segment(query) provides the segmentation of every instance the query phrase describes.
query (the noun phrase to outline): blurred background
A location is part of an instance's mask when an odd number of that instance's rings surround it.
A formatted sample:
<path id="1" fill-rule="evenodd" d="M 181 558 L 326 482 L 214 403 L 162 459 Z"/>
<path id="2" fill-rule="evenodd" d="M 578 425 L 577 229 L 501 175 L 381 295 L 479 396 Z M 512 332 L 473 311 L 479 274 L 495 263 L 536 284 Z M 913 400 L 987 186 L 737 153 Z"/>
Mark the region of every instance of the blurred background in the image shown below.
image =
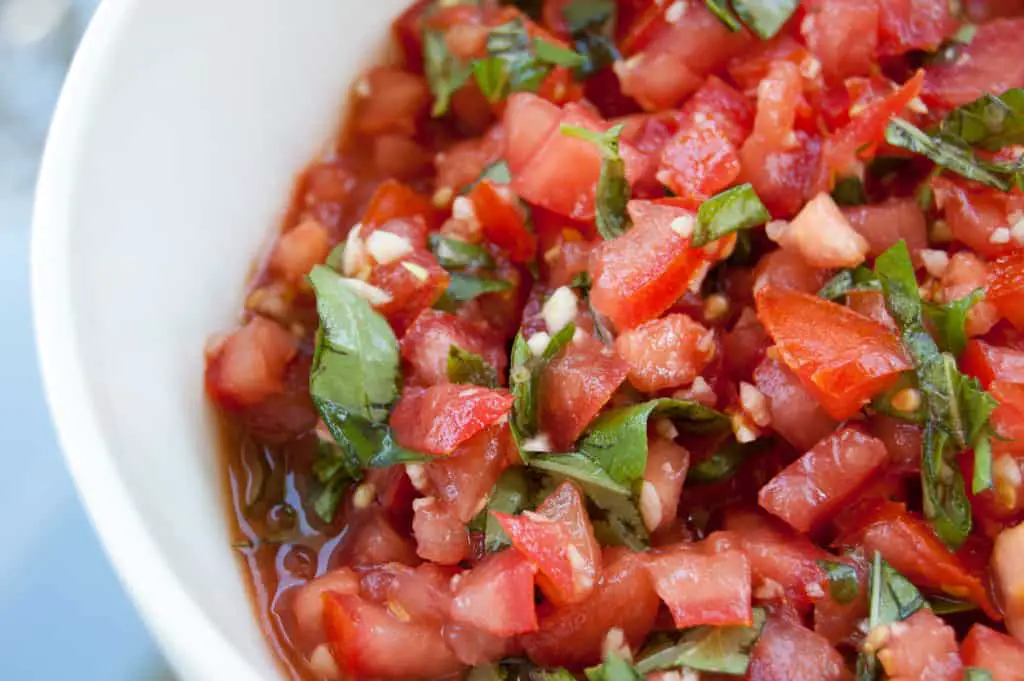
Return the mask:
<path id="1" fill-rule="evenodd" d="M 99 0 L 0 0 L 0 329 L 4 329 L 0 345 L 0 457 L 0 577 L 0 680 L 166 681 L 172 678 L 111 568 L 86 517 L 63 464 L 41 390 L 33 342 L 29 296 L 29 243 L 33 192 L 39 162 L 53 108 L 74 50 Z"/>

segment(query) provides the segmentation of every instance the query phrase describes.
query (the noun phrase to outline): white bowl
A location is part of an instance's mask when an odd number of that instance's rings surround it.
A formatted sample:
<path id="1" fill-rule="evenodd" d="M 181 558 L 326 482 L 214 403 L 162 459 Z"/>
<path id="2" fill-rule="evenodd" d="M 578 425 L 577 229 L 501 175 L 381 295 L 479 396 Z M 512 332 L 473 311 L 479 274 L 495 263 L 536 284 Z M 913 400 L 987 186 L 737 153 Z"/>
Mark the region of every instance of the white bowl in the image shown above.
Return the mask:
<path id="1" fill-rule="evenodd" d="M 251 263 L 278 227 L 295 173 L 331 141 L 353 77 L 379 50 L 393 17 L 408 3 L 397 0 L 106 0 L 97 12 L 72 67 L 54 119 L 39 181 L 33 239 L 33 302 L 44 381 L 66 459 L 91 518 L 126 587 L 182 678 L 199 681 L 244 681 L 282 678 L 259 628 L 238 561 L 230 547 L 226 487 L 220 466 L 214 415 L 203 394 L 203 346 L 208 336 L 235 324 Z"/>

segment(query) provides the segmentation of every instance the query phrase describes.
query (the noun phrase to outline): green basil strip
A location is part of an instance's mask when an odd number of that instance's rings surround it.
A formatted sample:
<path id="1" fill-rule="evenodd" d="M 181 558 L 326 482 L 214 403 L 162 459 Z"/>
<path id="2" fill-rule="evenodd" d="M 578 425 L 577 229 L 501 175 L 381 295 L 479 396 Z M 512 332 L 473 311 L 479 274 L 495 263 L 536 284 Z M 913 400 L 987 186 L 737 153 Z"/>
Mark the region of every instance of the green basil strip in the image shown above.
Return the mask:
<path id="1" fill-rule="evenodd" d="M 458 270 L 475 267 L 490 269 L 495 268 L 495 261 L 485 248 L 476 244 L 471 244 L 464 241 L 443 236 L 439 234 L 431 234 L 429 240 L 430 248 L 437 258 L 440 265 L 448 270 Z"/>
<path id="2" fill-rule="evenodd" d="M 880 553 L 876 551 L 874 556 L 869 583 L 869 632 L 880 626 L 888 625 L 905 619 L 927 604 L 921 594 L 913 584 L 893 568 L 882 558 Z M 874 679 L 878 672 L 877 657 L 862 651 L 857 661 L 857 679 Z"/>
<path id="3" fill-rule="evenodd" d="M 928 597 L 928 605 L 936 615 L 945 615 L 957 613 L 974 611 L 979 609 L 977 604 L 970 601 L 956 599 L 941 594 Z"/>
<path id="4" fill-rule="evenodd" d="M 500 524 L 492 514 L 492 511 L 508 514 L 516 514 L 526 509 L 531 498 L 530 483 L 524 468 L 514 467 L 505 470 L 499 478 L 488 498 L 487 506 L 474 520 L 472 527 L 484 533 L 484 547 L 487 552 L 496 552 L 510 545 L 510 541 Z"/>
<path id="5" fill-rule="evenodd" d="M 935 331 L 939 345 L 942 350 L 958 356 L 964 351 L 968 340 L 966 330 L 967 317 L 970 309 L 984 298 L 984 289 L 978 289 L 965 297 L 949 303 L 943 304 L 924 303 L 923 310 L 925 315 L 931 322 Z"/>
<path id="6" fill-rule="evenodd" d="M 690 467 L 687 474 L 686 485 L 714 484 L 732 478 L 746 462 L 758 454 L 770 448 L 774 444 L 771 439 L 763 438 L 747 443 L 740 443 L 730 438 L 726 444 L 718 449 L 709 457 Z"/>
<path id="7" fill-rule="evenodd" d="M 998 96 L 987 93 L 974 101 L 954 109 L 942 122 L 940 130 L 944 136 L 955 138 L 971 146 L 977 146 L 990 151 L 997 151 L 1007 146 L 1024 144 L 1024 89 L 1013 88 Z"/>
<path id="8" fill-rule="evenodd" d="M 620 139 L 623 125 L 619 124 L 602 133 L 575 126 L 562 125 L 560 129 L 563 134 L 591 142 L 601 151 L 603 158 L 595 198 L 596 226 L 602 237 L 608 240 L 613 239 L 625 233 L 631 226 L 627 210 L 627 205 L 631 197 L 631 190 L 625 172 L 625 164 L 619 153 Z"/>
<path id="9" fill-rule="evenodd" d="M 467 186 L 463 187 L 460 193 L 464 195 L 470 193 L 479 183 L 485 179 L 490 180 L 493 184 L 506 185 L 511 184 L 511 172 L 507 163 L 505 160 L 498 160 L 485 168 L 481 173 L 480 176 Z"/>
<path id="10" fill-rule="evenodd" d="M 736 32 L 742 29 L 743 25 L 733 11 L 728 0 L 705 0 L 706 7 L 731 31 Z"/>
<path id="11" fill-rule="evenodd" d="M 756 35 L 765 40 L 771 39 L 778 33 L 794 13 L 799 3 L 798 0 L 732 0 L 732 8 L 740 18 Z"/>
<path id="12" fill-rule="evenodd" d="M 614 652 L 607 652 L 602 665 L 585 669 L 585 674 L 588 681 L 645 681 L 643 677 L 632 664 Z"/>
<path id="13" fill-rule="evenodd" d="M 434 99 L 432 115 L 439 118 L 448 112 L 452 95 L 467 83 L 472 71 L 471 66 L 454 57 L 449 51 L 446 45 L 443 31 L 433 30 L 424 30 L 423 37 L 424 72 Z"/>
<path id="14" fill-rule="evenodd" d="M 751 626 L 699 627 L 689 630 L 683 634 L 678 644 L 647 654 L 643 654 L 636 667 L 641 674 L 682 667 L 707 672 L 741 676 L 747 673 L 753 648 L 759 638 L 767 617 L 763 608 L 753 608 L 753 622 Z"/>
<path id="15" fill-rule="evenodd" d="M 500 101 L 506 96 L 509 83 L 509 77 L 504 60 L 497 57 L 487 57 L 473 62 L 472 67 L 474 78 L 481 92 L 490 103 L 496 103 Z"/>
<path id="16" fill-rule="evenodd" d="M 547 63 L 572 69 L 582 66 L 586 59 L 580 54 L 573 50 L 561 47 L 540 38 L 534 38 L 534 49 L 538 59 Z"/>
<path id="17" fill-rule="evenodd" d="M 594 461 L 579 453 L 568 453 L 564 454 L 538 454 L 530 457 L 529 466 L 579 483 L 586 488 L 599 488 L 611 493 L 630 496 L 631 490 L 612 479 L 604 469 Z"/>
<path id="18" fill-rule="evenodd" d="M 963 681 L 993 681 L 993 677 L 989 671 L 985 669 L 973 667 L 966 667 L 964 671 Z"/>
<path id="19" fill-rule="evenodd" d="M 571 323 L 551 337 L 545 350 L 540 357 L 535 357 L 521 331 L 514 341 L 511 356 L 509 385 L 514 398 L 511 423 L 513 433 L 521 445 L 522 439 L 535 435 L 537 430 L 537 417 L 539 382 L 541 373 L 548 363 L 570 343 L 575 333 L 575 325 Z"/>
<path id="20" fill-rule="evenodd" d="M 841 206 L 855 206 L 867 204 L 868 200 L 863 183 L 858 177 L 847 177 L 838 180 L 831 194 L 832 197 L 837 204 Z"/>
<path id="21" fill-rule="evenodd" d="M 836 602 L 842 604 L 848 604 L 856 598 L 859 592 L 859 588 L 856 570 L 848 564 L 829 560 L 819 560 L 815 562 L 824 570 L 829 580 L 829 590 L 831 598 Z"/>
<path id="22" fill-rule="evenodd" d="M 474 299 L 485 294 L 502 292 L 511 289 L 511 283 L 505 280 L 496 279 L 471 275 L 453 271 L 450 275 L 449 286 L 445 292 L 434 305 L 435 309 L 451 312 L 457 309 L 460 304 Z"/>
<path id="23" fill-rule="evenodd" d="M 756 193 L 751 184 L 744 184 L 726 190 L 704 201 L 698 210 L 697 223 L 692 240 L 692 246 L 700 247 L 734 232 L 765 224 L 772 217 Z"/>
<path id="24" fill-rule="evenodd" d="M 881 291 L 881 285 L 878 279 L 872 271 L 862 266 L 852 269 L 843 269 L 824 285 L 817 295 L 828 300 L 836 301 L 842 299 L 850 292 L 863 291 Z"/>
<path id="25" fill-rule="evenodd" d="M 465 350 L 455 345 L 450 345 L 447 363 L 447 375 L 450 382 L 456 384 L 463 384 L 476 385 L 489 388 L 496 388 L 498 384 L 497 370 L 489 364 L 479 355 Z"/>

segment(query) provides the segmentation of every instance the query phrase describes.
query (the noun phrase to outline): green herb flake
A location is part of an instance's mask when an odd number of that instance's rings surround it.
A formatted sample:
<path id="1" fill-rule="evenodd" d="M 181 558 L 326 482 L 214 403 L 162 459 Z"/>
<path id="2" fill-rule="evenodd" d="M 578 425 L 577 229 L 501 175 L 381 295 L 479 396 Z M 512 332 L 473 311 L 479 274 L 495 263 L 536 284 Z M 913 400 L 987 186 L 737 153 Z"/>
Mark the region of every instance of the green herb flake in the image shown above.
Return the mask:
<path id="1" fill-rule="evenodd" d="M 960 600 L 940 594 L 929 597 L 928 601 L 928 605 L 935 614 L 940 615 L 945 615 L 978 610 L 978 605 L 970 601 Z"/>
<path id="2" fill-rule="evenodd" d="M 831 194 L 834 201 L 841 206 L 855 206 L 867 204 L 868 200 L 863 183 L 858 177 L 846 177 L 838 180 Z"/>
<path id="3" fill-rule="evenodd" d="M 773 38 L 782 28 L 794 13 L 799 3 L 798 0 L 731 0 L 732 8 L 740 18 L 756 35 L 765 40 Z"/>
<path id="4" fill-rule="evenodd" d="M 728 0 L 705 0 L 705 4 L 709 11 L 721 21 L 730 31 L 737 32 L 743 28 L 743 25 L 730 6 Z"/>
<path id="5" fill-rule="evenodd" d="M 752 650 L 760 635 L 767 618 L 763 608 L 753 608 L 753 622 L 751 626 L 697 627 L 684 633 L 678 644 L 645 654 L 641 652 L 641 658 L 637 663 L 637 669 L 641 674 L 683 667 L 700 671 L 738 676 L 744 676 L 748 671 Z"/>
<path id="6" fill-rule="evenodd" d="M 720 447 L 710 456 L 691 466 L 687 472 L 686 485 L 714 484 L 732 478 L 746 462 L 756 455 L 769 449 L 773 444 L 772 440 L 764 438 L 747 443 L 740 443 L 730 438 L 726 444 Z"/>
<path id="7" fill-rule="evenodd" d="M 509 83 L 505 62 L 497 57 L 487 57 L 473 62 L 472 67 L 474 78 L 481 92 L 490 103 L 496 103 L 500 101 L 506 96 Z"/>
<path id="8" fill-rule="evenodd" d="M 989 671 L 985 669 L 973 667 L 966 667 L 964 671 L 963 681 L 993 681 L 993 677 Z"/>
<path id="9" fill-rule="evenodd" d="M 550 338 L 545 350 L 539 357 L 534 356 L 522 332 L 518 334 L 513 344 L 510 365 L 510 389 L 514 398 L 511 421 L 513 433 L 522 445 L 522 439 L 534 436 L 537 431 L 537 417 L 539 382 L 542 371 L 572 340 L 575 333 L 575 325 L 571 323 Z"/>
<path id="10" fill-rule="evenodd" d="M 829 581 L 829 592 L 833 601 L 840 604 L 848 604 L 856 598 L 859 592 L 859 588 L 856 570 L 849 564 L 828 560 L 818 560 L 817 563 L 824 571 Z"/>
<path id="11" fill-rule="evenodd" d="M 879 552 L 875 552 L 874 559 L 871 567 L 869 585 L 869 632 L 881 626 L 904 620 L 926 605 L 924 598 L 914 585 L 885 561 Z M 874 654 L 862 652 L 857 661 L 857 679 L 874 679 L 878 673 L 878 662 Z"/>
<path id="12" fill-rule="evenodd" d="M 602 152 L 602 165 L 596 191 L 596 226 L 602 237 L 608 240 L 613 239 L 625 233 L 632 226 L 626 208 L 632 194 L 625 172 L 625 164 L 619 153 L 620 138 L 624 125 L 619 124 L 604 132 L 596 132 L 582 127 L 562 125 L 560 130 L 563 134 L 593 143 Z"/>
<path id="13" fill-rule="evenodd" d="M 692 246 L 700 247 L 735 232 L 764 224 L 772 217 L 750 184 L 743 184 L 724 191 L 704 201 L 698 210 L 697 223 L 692 239 Z"/>
<path id="14" fill-rule="evenodd" d="M 437 234 L 430 234 L 429 243 L 431 250 L 437 258 L 440 265 L 448 271 L 472 268 L 494 269 L 495 261 L 485 248 L 479 245 L 448 237 Z"/>
<path id="15" fill-rule="evenodd" d="M 856 268 L 842 270 L 826 283 L 817 294 L 821 298 L 834 301 L 844 298 L 848 293 L 860 291 L 881 291 L 881 285 L 878 279 L 871 270 L 861 266 Z"/>
<path id="16" fill-rule="evenodd" d="M 531 492 L 530 481 L 523 467 L 515 467 L 504 470 L 488 497 L 487 505 L 473 521 L 471 528 L 484 533 L 484 547 L 487 552 L 496 552 L 510 545 L 510 541 L 500 524 L 491 513 L 517 514 L 526 509 L 532 496 Z"/>
<path id="17" fill-rule="evenodd" d="M 465 350 L 455 345 L 450 345 L 447 363 L 447 375 L 450 382 L 454 384 L 462 384 L 475 385 L 490 388 L 496 388 L 498 384 L 497 370 L 489 364 L 479 355 Z"/>
<path id="18" fill-rule="evenodd" d="M 571 69 L 578 68 L 584 64 L 585 58 L 574 50 L 565 48 L 554 44 L 540 38 L 534 38 L 534 50 L 538 59 L 549 64 L 566 67 Z"/>
<path id="19" fill-rule="evenodd" d="M 927 319 L 931 322 L 936 335 L 939 347 L 944 351 L 959 356 L 964 350 L 968 340 L 966 330 L 966 325 L 968 313 L 974 305 L 984 299 L 984 289 L 979 289 L 958 300 L 943 304 L 924 303 L 923 310 Z"/>
<path id="20" fill-rule="evenodd" d="M 588 668 L 584 671 L 588 681 L 645 681 L 643 677 L 632 664 L 619 655 L 613 652 L 608 652 L 605 656 L 602 664 L 595 667 Z"/>
<path id="21" fill-rule="evenodd" d="M 449 284 L 444 294 L 434 303 L 434 308 L 444 311 L 453 312 L 463 303 L 469 301 L 486 294 L 503 292 L 508 290 L 512 287 L 511 283 L 505 280 L 467 274 L 459 272 L 451 272 L 449 280 Z"/>
<path id="22" fill-rule="evenodd" d="M 434 99 L 431 115 L 439 118 L 448 112 L 452 95 L 467 83 L 473 71 L 471 66 L 454 57 L 449 51 L 446 44 L 443 31 L 433 30 L 424 30 L 423 37 L 424 72 Z"/>
<path id="23" fill-rule="evenodd" d="M 615 39 L 617 16 L 617 6 L 613 0 L 574 0 L 563 8 L 563 14 L 577 53 L 581 55 L 583 63 L 576 68 L 577 76 L 582 79 L 592 76 L 621 58 Z"/>

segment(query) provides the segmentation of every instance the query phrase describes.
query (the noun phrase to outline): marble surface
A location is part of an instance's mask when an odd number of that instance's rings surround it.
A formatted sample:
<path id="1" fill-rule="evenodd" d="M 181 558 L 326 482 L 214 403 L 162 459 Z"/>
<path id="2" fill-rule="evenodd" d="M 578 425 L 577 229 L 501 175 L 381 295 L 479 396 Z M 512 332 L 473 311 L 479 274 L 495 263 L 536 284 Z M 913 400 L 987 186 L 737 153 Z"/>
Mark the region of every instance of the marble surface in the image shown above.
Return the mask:
<path id="1" fill-rule="evenodd" d="M 0 330 L 0 471 L 0 606 L 0 679 L 37 680 L 120 681 L 170 679 L 169 672 L 113 572 L 84 513 L 60 454 L 41 390 L 31 328 L 28 255 L 32 197 L 39 159 L 53 107 L 77 41 L 97 0 L 0 0 Z"/>

